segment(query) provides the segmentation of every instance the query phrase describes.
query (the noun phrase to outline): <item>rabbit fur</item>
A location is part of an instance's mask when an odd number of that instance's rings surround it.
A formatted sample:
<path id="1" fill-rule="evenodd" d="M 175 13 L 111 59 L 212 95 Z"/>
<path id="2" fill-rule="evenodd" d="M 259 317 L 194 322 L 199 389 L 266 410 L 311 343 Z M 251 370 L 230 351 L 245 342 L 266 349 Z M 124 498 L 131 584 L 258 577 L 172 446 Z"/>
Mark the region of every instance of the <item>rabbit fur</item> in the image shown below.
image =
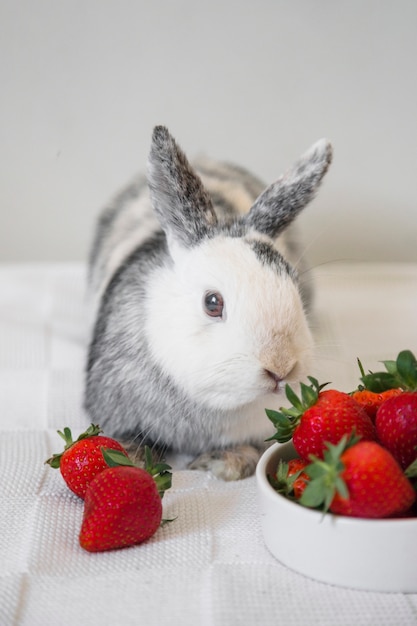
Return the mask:
<path id="1" fill-rule="evenodd" d="M 301 260 L 293 221 L 313 197 L 332 159 L 331 145 L 325 140 L 318 141 L 288 172 L 268 187 L 240 166 L 201 160 L 192 166 L 166 127 L 158 126 L 153 131 L 147 175 L 136 178 L 101 214 L 90 256 L 89 289 L 94 320 L 86 370 L 85 407 L 92 421 L 100 424 L 106 433 L 122 440 L 193 456 L 190 468 L 211 470 L 215 475 L 228 481 L 252 475 L 266 438 L 274 432 L 264 409 L 282 406 L 285 383 L 297 384 L 309 372 L 314 344 L 307 320 L 310 295 Z"/>

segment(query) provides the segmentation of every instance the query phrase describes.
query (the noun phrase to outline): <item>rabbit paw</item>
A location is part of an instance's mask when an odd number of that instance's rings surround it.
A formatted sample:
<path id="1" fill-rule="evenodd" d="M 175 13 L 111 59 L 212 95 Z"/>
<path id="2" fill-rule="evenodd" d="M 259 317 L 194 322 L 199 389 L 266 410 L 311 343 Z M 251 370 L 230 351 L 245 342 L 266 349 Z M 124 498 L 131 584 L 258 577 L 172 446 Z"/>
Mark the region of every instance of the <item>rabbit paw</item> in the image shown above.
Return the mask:
<path id="1" fill-rule="evenodd" d="M 224 449 L 216 450 L 201 454 L 190 463 L 187 468 L 197 470 L 206 470 L 211 471 L 213 475 L 226 481 L 232 481 L 242 479 L 251 476 L 254 472 L 261 453 L 259 449 L 249 445 L 244 445 L 229 449 Z"/>

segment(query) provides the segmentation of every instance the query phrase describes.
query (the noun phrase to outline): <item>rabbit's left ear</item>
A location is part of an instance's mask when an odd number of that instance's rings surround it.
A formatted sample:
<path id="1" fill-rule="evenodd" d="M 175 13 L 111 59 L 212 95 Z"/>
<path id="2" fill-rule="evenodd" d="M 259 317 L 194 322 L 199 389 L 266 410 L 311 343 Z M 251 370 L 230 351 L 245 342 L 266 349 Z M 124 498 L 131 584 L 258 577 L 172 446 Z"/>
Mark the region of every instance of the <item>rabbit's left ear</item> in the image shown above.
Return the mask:
<path id="1" fill-rule="evenodd" d="M 168 239 L 172 239 L 184 246 L 196 245 L 218 221 L 209 196 L 198 176 L 191 167 L 186 157 L 166 128 L 162 125 L 154 128 L 150 153 L 148 161 L 148 183 L 152 202 L 162 227 L 167 235 Z"/>
<path id="2" fill-rule="evenodd" d="M 246 224 L 273 238 L 277 237 L 294 219 L 313 198 L 332 160 L 332 146 L 327 140 L 323 139 L 315 143 L 294 165 L 291 169 L 263 192 L 257 199 L 244 220 Z"/>

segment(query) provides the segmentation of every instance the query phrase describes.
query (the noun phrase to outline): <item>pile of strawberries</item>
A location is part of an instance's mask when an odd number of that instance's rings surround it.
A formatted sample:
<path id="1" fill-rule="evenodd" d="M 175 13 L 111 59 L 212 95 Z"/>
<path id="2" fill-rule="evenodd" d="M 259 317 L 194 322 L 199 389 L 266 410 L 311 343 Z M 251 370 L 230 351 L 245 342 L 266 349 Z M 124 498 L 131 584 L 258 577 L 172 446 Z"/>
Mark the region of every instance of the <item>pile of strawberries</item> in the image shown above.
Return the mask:
<path id="1" fill-rule="evenodd" d="M 410 350 L 401 351 L 395 361 L 384 361 L 385 371 L 365 373 L 360 362 L 361 382 L 357 390 L 349 394 L 334 389 L 324 390 L 315 378 L 309 377 L 310 385 L 301 384 L 301 399 L 287 384 L 286 395 L 292 406 L 279 411 L 265 410 L 277 431 L 270 439 L 281 443 L 291 440 L 299 458 L 280 463 L 275 474 L 269 477 L 271 485 L 279 492 L 305 506 L 336 514 L 365 518 L 410 517 L 417 516 L 416 494 L 417 482 L 417 359 Z"/>
<path id="2" fill-rule="evenodd" d="M 101 428 L 93 424 L 73 442 L 70 428 L 65 428 L 57 433 L 66 441 L 63 453 L 55 454 L 45 462 L 54 468 L 60 468 L 61 474 L 70 490 L 84 500 L 84 513 L 79 538 L 80 546 L 89 552 L 95 552 L 121 548 L 141 543 L 153 536 L 162 523 L 162 499 L 164 492 L 171 487 L 171 467 L 164 463 L 154 464 L 149 448 L 145 448 L 145 469 L 134 466 L 123 446 L 115 440 L 101 435 Z"/>

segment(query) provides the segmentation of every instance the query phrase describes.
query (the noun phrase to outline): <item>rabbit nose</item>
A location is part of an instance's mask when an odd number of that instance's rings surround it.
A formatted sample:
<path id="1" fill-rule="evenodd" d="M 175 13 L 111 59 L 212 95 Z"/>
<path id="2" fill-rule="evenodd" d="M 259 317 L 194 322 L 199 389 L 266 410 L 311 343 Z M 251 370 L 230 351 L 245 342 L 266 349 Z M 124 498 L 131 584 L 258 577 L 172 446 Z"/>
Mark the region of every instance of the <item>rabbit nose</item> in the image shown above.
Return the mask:
<path id="1" fill-rule="evenodd" d="M 275 385 L 275 391 L 279 389 L 279 386 L 283 379 L 284 378 L 282 378 L 274 372 L 266 369 L 265 371 L 269 378 L 270 378 L 274 381 Z"/>

